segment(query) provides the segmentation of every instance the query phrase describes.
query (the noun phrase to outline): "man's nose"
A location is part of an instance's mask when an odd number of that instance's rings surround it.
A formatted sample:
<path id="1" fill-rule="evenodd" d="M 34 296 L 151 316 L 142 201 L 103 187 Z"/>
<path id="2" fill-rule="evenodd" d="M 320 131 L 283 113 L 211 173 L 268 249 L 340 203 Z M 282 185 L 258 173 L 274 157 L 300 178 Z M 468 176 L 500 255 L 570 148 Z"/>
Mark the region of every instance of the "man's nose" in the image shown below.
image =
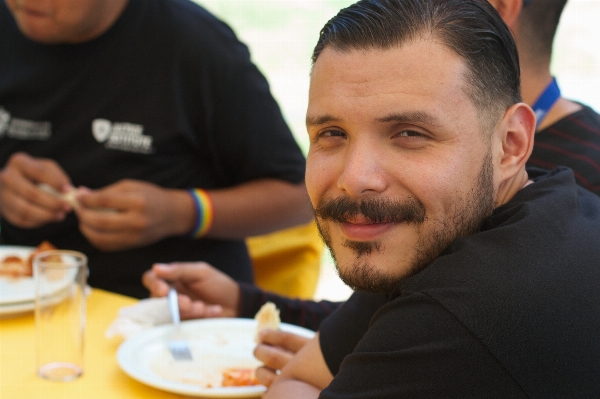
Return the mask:
<path id="1" fill-rule="evenodd" d="M 344 163 L 342 172 L 338 179 L 338 187 L 352 197 L 357 197 L 382 192 L 386 189 L 386 175 L 381 163 L 382 155 L 376 143 L 366 140 L 349 146 L 344 158 Z"/>

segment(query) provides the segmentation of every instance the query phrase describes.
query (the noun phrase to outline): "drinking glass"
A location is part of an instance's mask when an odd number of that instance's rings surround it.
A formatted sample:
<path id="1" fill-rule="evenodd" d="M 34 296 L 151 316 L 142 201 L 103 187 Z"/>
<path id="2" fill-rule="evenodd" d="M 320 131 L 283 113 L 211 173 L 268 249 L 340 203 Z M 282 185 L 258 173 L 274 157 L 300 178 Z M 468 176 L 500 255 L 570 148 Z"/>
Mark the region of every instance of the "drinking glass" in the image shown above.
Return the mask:
<path id="1" fill-rule="evenodd" d="M 85 293 L 88 270 L 87 263 L 87 258 L 83 253 L 65 250 L 42 251 L 33 258 L 34 277 L 36 285 L 35 310 L 35 320 L 37 339 L 37 372 L 40 377 L 51 380 L 60 381 L 69 381 L 78 378 L 83 372 L 84 331 L 86 310 L 86 297 Z"/>

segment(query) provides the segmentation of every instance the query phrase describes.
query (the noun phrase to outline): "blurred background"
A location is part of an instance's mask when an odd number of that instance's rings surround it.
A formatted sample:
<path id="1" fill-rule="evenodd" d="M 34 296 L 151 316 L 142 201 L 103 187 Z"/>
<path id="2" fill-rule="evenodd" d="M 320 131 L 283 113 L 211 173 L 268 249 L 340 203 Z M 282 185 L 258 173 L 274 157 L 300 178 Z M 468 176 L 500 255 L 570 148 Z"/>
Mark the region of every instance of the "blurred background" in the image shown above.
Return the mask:
<path id="1" fill-rule="evenodd" d="M 306 153 L 308 145 L 304 124 L 307 101 L 310 67 L 310 58 L 321 28 L 338 10 L 351 4 L 355 0 L 194 0 L 227 23 L 249 48 L 254 62 L 259 67 L 270 83 L 272 92 L 279 103 L 285 117 L 302 149 Z M 600 27 L 597 20 L 600 15 L 600 0 L 569 0 L 562 16 L 555 41 L 552 71 L 558 78 L 558 82 L 565 97 L 588 104 L 600 112 Z M 330 255 L 324 256 L 320 282 L 316 294 L 316 299 L 345 300 L 351 291 L 338 279 Z"/>

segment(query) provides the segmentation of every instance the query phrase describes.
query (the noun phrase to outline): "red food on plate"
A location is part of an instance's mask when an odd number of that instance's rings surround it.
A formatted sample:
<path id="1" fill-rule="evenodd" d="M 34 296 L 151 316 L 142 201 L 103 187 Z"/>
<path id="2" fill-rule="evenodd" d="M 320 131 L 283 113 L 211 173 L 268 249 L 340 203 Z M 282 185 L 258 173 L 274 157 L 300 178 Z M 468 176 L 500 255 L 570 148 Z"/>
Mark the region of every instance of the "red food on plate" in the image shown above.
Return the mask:
<path id="1" fill-rule="evenodd" d="M 260 385 L 259 381 L 255 378 L 255 370 L 251 368 L 230 368 L 223 371 L 222 387 L 234 387 Z"/>

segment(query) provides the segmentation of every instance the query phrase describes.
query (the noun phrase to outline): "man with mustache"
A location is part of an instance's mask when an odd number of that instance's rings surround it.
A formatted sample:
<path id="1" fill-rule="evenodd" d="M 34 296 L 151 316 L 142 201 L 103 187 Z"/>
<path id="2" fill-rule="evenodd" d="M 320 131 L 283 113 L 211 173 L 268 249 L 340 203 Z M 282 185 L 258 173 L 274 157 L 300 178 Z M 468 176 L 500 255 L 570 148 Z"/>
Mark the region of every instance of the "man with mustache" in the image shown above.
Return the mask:
<path id="1" fill-rule="evenodd" d="M 520 102 L 518 57 L 510 33 L 492 8 L 484 1 L 444 0 L 361 1 L 342 11 L 325 26 L 314 53 L 307 123 L 310 141 L 306 181 L 322 235 L 333 252 L 341 278 L 359 292 L 321 325 L 318 336 L 301 349 L 275 380 L 265 397 L 379 398 L 500 397 L 504 398 L 597 397 L 600 389 L 596 378 L 600 348 L 596 339 L 600 298 L 597 291 L 599 276 L 600 202 L 596 196 L 576 186 L 572 171 L 562 167 L 549 172 L 524 168 L 533 147 L 535 119 L 531 108 Z"/>
<path id="2" fill-rule="evenodd" d="M 600 202 L 594 194 L 577 187 L 572 171 L 563 167 L 550 172 L 524 168 L 532 149 L 536 120 L 530 107 L 520 101 L 518 56 L 509 30 L 487 1 L 441 0 L 360 1 L 343 10 L 324 27 L 314 52 L 307 120 L 310 145 L 305 178 L 320 230 L 333 253 L 341 278 L 355 290 L 386 294 L 388 302 L 378 309 L 358 344 L 350 350 L 343 342 L 356 319 L 344 307 L 324 322 L 317 337 L 301 349 L 276 379 L 264 398 L 313 397 L 329 398 L 510 397 L 596 397 L 600 391 L 595 375 L 600 368 L 600 346 L 595 338 L 600 323 L 596 315 L 600 305 L 598 290 L 600 251 Z M 360 309 L 361 298 L 351 298 L 349 304 Z"/>
<path id="3" fill-rule="evenodd" d="M 564 98 L 555 90 L 548 90 L 552 84 L 553 76 L 550 69 L 554 38 L 567 0 L 489 0 L 511 30 L 520 55 L 521 85 L 522 97 L 538 114 L 534 148 L 526 165 L 552 169 L 558 165 L 567 166 L 573 170 L 577 183 L 595 193 L 600 195 L 600 177 L 598 161 L 600 157 L 600 116 L 588 106 Z M 222 310 L 233 316 L 252 317 L 265 301 L 276 302 L 288 322 L 301 325 L 316 330 L 323 319 L 341 303 L 301 301 L 293 300 L 266 292 L 244 283 L 236 284 L 218 276 L 218 271 L 211 271 L 207 265 L 189 265 L 183 266 L 186 276 L 201 288 L 191 296 L 201 299 L 208 298 L 218 301 Z M 184 304 L 199 313 L 187 313 L 189 318 L 210 317 L 221 314 L 204 313 L 204 304 L 192 303 L 185 300 Z M 228 291 L 231 297 L 240 297 L 230 308 L 227 300 L 212 295 L 212 291 Z M 155 287 L 154 296 L 166 295 L 166 285 L 157 280 L 149 285 Z M 168 273 L 169 280 L 179 266 L 170 270 L 159 267 L 159 273 Z M 215 287 L 215 279 L 227 283 L 222 287 Z M 209 281 L 213 284 L 202 284 L 203 280 Z"/>

